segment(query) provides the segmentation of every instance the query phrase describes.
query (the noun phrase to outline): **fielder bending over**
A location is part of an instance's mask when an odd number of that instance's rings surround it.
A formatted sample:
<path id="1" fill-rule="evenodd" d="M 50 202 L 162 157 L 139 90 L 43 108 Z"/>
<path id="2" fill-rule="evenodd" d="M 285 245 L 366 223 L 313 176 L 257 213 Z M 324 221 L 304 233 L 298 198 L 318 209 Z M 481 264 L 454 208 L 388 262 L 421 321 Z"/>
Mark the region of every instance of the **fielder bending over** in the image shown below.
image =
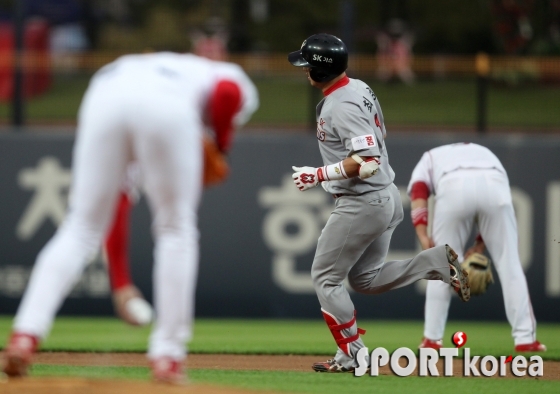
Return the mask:
<path id="1" fill-rule="evenodd" d="M 78 280 L 90 256 L 98 251 L 111 223 L 126 170 L 130 163 L 137 162 L 142 170 L 142 185 L 148 199 L 153 219 L 154 257 L 154 304 L 156 316 L 148 346 L 148 354 L 154 380 L 178 383 L 183 381 L 182 363 L 186 356 L 186 343 L 191 336 L 199 248 L 198 239 L 197 216 L 202 184 L 202 134 L 206 122 L 216 131 L 216 142 L 221 150 L 227 151 L 231 145 L 234 126 L 242 124 L 257 109 L 258 99 L 256 88 L 241 68 L 234 64 L 213 61 L 189 54 L 156 53 L 124 56 L 105 66 L 92 78 L 80 107 L 76 140 L 73 155 L 73 198 L 64 222 L 38 256 L 28 285 L 14 321 L 13 331 L 5 353 L 4 373 L 12 377 L 25 375 L 40 342 L 47 336 L 59 307 Z"/>
<path id="2" fill-rule="evenodd" d="M 536 339 L 536 320 L 533 313 L 526 280 L 519 257 L 517 227 L 507 173 L 500 161 L 488 148 L 472 143 L 458 143 L 438 147 L 425 152 L 413 171 L 408 187 L 408 192 L 412 202 L 412 219 L 423 251 L 448 243 L 454 245 L 460 261 L 474 253 L 483 253 L 486 247 L 493 260 L 501 283 L 507 318 L 511 326 L 516 352 L 532 352 L 545 351 L 546 347 Z M 424 337 L 419 347 L 439 349 L 443 344 L 443 338 L 451 297 L 447 287 L 437 282 L 428 282 L 426 295 Z M 432 194 L 435 201 L 431 237 L 427 233 L 428 217 L 428 199 Z M 479 235 L 474 246 L 463 252 L 475 221 L 478 225 Z"/>

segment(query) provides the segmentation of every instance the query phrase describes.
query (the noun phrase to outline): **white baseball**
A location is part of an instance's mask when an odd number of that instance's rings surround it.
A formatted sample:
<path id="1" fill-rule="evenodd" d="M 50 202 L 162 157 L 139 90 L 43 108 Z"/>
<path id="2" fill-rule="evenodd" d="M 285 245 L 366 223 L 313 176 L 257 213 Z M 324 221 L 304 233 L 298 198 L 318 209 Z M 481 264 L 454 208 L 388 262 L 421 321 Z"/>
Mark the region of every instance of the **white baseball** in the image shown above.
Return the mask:
<path id="1" fill-rule="evenodd" d="M 149 303 L 145 300 L 141 298 L 136 297 L 129 300 L 126 304 L 126 309 L 129 314 L 136 320 L 138 324 L 143 326 L 148 324 L 152 322 L 153 316 L 153 312 L 152 308 Z"/>

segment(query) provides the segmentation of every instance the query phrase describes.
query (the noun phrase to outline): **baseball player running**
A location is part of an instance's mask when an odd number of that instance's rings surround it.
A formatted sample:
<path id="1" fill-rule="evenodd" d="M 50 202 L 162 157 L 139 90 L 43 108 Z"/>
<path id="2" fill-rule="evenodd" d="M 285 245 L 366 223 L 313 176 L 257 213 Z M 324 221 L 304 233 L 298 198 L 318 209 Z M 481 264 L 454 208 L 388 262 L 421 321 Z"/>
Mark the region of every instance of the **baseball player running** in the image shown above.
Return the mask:
<path id="1" fill-rule="evenodd" d="M 40 341 L 47 336 L 59 307 L 78 279 L 89 257 L 98 250 L 110 224 L 127 166 L 133 161 L 139 163 L 143 177 L 142 186 L 147 196 L 153 217 L 154 257 L 154 303 L 156 318 L 148 344 L 148 355 L 155 381 L 183 382 L 182 362 L 186 355 L 185 343 L 191 336 L 198 255 L 197 213 L 202 185 L 202 131 L 206 119 L 216 133 L 216 143 L 225 152 L 231 146 L 233 125 L 243 124 L 259 104 L 256 88 L 240 67 L 229 63 L 217 62 L 187 54 L 157 53 L 124 56 L 99 70 L 90 83 L 80 108 L 73 160 L 73 196 L 68 214 L 63 224 L 39 254 L 27 288 L 15 318 L 12 332 L 5 354 L 4 372 L 11 377 L 25 375 Z"/>
<path id="2" fill-rule="evenodd" d="M 425 152 L 413 171 L 407 190 L 412 202 L 412 220 L 423 251 L 446 244 L 453 244 L 461 262 L 464 256 L 463 249 L 471 233 L 473 223 L 477 222 L 480 233 L 474 245 L 464 254 L 483 253 L 487 246 L 501 282 L 507 317 L 512 329 L 516 352 L 528 351 L 532 352 L 545 351 L 546 347 L 536 340 L 536 321 L 533 314 L 526 279 L 519 259 L 517 227 L 507 173 L 498 158 L 488 148 L 472 143 L 460 143 L 441 146 Z M 451 297 L 448 287 L 436 281 L 430 281 L 427 286 L 424 337 L 420 347 L 441 348 Z M 431 237 L 427 233 L 428 217 L 428 197 L 434 194 L 435 201 Z"/>
<path id="3" fill-rule="evenodd" d="M 336 37 L 326 34 L 316 34 L 305 40 L 299 50 L 289 54 L 288 59 L 294 66 L 303 67 L 311 85 L 322 90 L 324 97 L 317 107 L 317 134 L 319 149 L 323 159 L 323 167 L 293 167 L 295 184 L 302 192 L 320 184 L 336 199 L 335 207 L 319 239 L 311 273 L 324 318 L 338 346 L 334 359 L 313 364 L 312 368 L 319 372 L 351 372 L 356 367 L 355 356 L 358 350 L 365 346 L 359 336 L 365 332 L 357 327 L 355 308 L 343 283 L 346 276 L 354 290 L 367 294 L 377 294 L 405 286 L 421 279 L 440 280 L 453 287 L 466 302 L 470 297 L 467 277 L 460 268 L 455 253 L 450 246 L 444 245 L 424 251 L 411 259 L 400 261 L 385 261 L 393 231 L 403 218 L 403 210 L 398 189 L 393 183 L 394 173 L 389 164 L 388 152 L 384 140 L 386 133 L 382 111 L 376 96 L 366 84 L 359 80 L 348 78 L 346 73 L 348 54 L 344 43 Z"/>

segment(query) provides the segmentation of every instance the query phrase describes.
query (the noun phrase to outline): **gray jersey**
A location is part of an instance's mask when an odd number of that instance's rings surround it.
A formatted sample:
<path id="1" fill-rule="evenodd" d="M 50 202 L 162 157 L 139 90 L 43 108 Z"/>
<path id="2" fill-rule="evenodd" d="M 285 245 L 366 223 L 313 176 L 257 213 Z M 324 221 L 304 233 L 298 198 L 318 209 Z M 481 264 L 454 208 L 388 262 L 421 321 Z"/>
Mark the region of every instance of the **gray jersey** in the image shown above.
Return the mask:
<path id="1" fill-rule="evenodd" d="M 384 189 L 392 183 L 395 175 L 389 164 L 388 153 L 384 143 L 384 137 L 386 133 L 382 111 L 376 96 L 370 88 L 362 81 L 348 78 L 342 80 L 335 85 L 333 90 L 326 92 L 326 97 L 317 105 L 317 136 L 324 165 L 334 164 L 356 153 L 362 156 L 379 156 L 381 163 L 378 173 L 371 177 L 363 180 L 358 177 L 345 180 L 324 182 L 321 184 L 327 192 L 334 194 L 360 194 Z"/>
<path id="2" fill-rule="evenodd" d="M 444 246 L 429 249 L 410 259 L 398 261 L 385 261 L 393 232 L 404 216 L 399 190 L 393 183 L 394 173 L 389 164 L 388 155 L 384 141 L 385 129 L 382 112 L 376 97 L 370 88 L 362 81 L 344 78 L 324 93 L 326 97 L 317 106 L 317 133 L 321 155 L 325 165 L 337 163 L 354 153 L 364 156 L 379 156 L 381 163 L 378 174 L 364 180 L 358 177 L 340 181 L 322 182 L 323 187 L 332 194 L 343 194 L 351 196 L 337 196 L 334 209 L 320 235 L 311 271 L 314 285 L 324 316 L 328 316 L 331 324 L 348 327 L 340 332 L 332 331 L 335 337 L 356 338 L 347 344 L 340 343 L 334 360 L 345 368 L 356 367 L 355 355 L 365 345 L 358 335 L 359 331 L 354 318 L 355 307 L 343 283 L 346 277 L 353 289 L 363 294 L 378 294 L 407 285 L 421 279 L 442 280 L 449 284 L 449 264 Z"/>

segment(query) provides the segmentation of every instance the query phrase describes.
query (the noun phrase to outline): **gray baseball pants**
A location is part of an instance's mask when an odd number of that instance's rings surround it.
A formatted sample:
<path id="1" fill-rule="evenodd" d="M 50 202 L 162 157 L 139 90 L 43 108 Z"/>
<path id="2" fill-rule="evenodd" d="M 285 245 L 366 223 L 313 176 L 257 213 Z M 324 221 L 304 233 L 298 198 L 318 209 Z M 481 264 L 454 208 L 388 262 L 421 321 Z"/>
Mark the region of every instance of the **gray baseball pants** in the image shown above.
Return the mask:
<path id="1" fill-rule="evenodd" d="M 391 237 L 396 227 L 403 219 L 403 210 L 399 192 L 396 185 L 392 184 L 385 189 L 368 193 L 358 196 L 343 196 L 336 199 L 335 207 L 319 239 L 311 271 L 314 286 L 327 323 L 342 325 L 349 322 L 354 318 L 355 308 L 343 283 L 347 276 L 354 291 L 366 294 L 379 294 L 411 284 L 421 279 L 440 280 L 450 283 L 450 271 L 445 246 L 436 247 L 422 252 L 411 259 L 399 261 L 385 261 L 389 248 Z M 339 346 L 335 360 L 347 368 L 357 366 L 354 357 L 358 350 L 365 346 L 359 337 L 354 341 Z M 332 333 L 336 340 L 337 336 L 346 338 L 357 335 L 358 330 L 356 322 L 351 326 Z"/>

